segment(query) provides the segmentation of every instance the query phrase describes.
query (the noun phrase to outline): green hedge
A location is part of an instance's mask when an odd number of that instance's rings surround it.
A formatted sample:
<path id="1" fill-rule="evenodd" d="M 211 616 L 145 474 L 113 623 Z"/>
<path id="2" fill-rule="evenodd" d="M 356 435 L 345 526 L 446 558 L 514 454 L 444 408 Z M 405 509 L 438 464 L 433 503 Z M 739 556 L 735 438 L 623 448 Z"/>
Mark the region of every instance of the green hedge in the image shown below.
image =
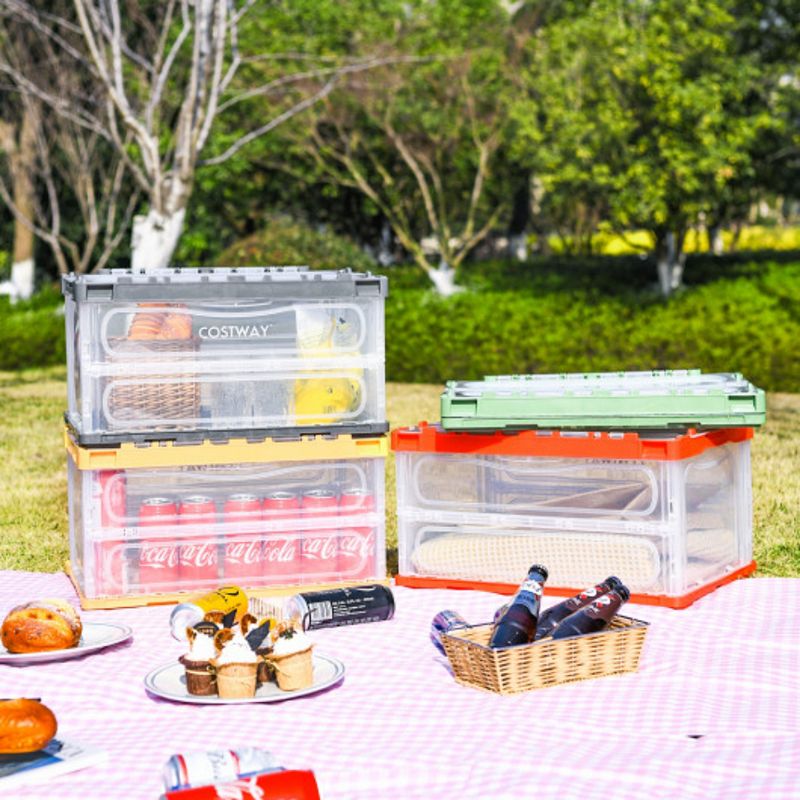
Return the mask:
<path id="1" fill-rule="evenodd" d="M 387 378 L 393 381 L 442 383 L 448 379 L 479 378 L 486 374 L 696 367 L 709 371 L 740 371 L 759 386 L 772 391 L 800 392 L 800 260 L 790 263 L 729 262 L 726 272 L 733 277 L 712 280 L 690 287 L 665 304 L 652 293 L 629 288 L 614 295 L 590 279 L 564 280 L 562 270 L 541 270 L 513 291 L 488 289 L 465 292 L 444 300 L 426 289 L 398 288 L 411 282 L 417 270 L 402 270 L 403 280 L 390 279 L 390 293 L 386 308 Z M 65 362 L 64 324 L 58 291 L 52 288 L 15 307 L 0 301 L 0 370 Z M 468 274 L 471 280 L 504 286 L 525 275 L 516 265 L 491 262 Z M 595 266 L 571 263 L 575 274 L 602 274 Z M 623 260 L 611 269 L 636 269 L 636 264 Z"/>
<path id="2" fill-rule="evenodd" d="M 800 263 L 759 265 L 755 275 L 707 283 L 678 294 L 668 304 L 647 293 L 631 293 L 617 298 L 586 290 L 554 291 L 540 293 L 499 291 L 465 292 L 444 300 L 420 289 L 390 292 L 386 321 L 387 373 L 390 380 L 441 383 L 448 379 L 472 379 L 491 374 L 697 367 L 709 371 L 740 371 L 759 386 L 774 391 L 800 392 L 800 358 L 796 357 L 800 333 Z"/>

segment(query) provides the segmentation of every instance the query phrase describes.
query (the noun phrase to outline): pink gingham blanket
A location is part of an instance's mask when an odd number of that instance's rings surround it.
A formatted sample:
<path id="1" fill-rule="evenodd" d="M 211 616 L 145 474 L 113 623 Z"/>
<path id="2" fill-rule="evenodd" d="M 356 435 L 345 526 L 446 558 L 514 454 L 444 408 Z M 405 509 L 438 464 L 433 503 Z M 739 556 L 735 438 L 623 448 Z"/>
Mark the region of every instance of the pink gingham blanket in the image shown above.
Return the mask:
<path id="1" fill-rule="evenodd" d="M 286 767 L 314 769 L 324 800 L 556 799 L 596 797 L 697 800 L 716 798 L 800 798 L 800 579 L 747 579 L 725 586 L 682 611 L 640 606 L 626 606 L 628 615 L 650 621 L 639 672 L 503 697 L 456 684 L 428 637 L 433 614 L 450 607 L 476 623 L 488 620 L 503 599 L 489 593 L 394 588 L 398 611 L 392 621 L 316 632 L 317 651 L 341 659 L 347 668 L 343 683 L 323 693 L 276 704 L 212 707 L 171 703 L 147 695 L 142 680 L 151 669 L 182 654 L 182 647 L 168 633 L 169 606 L 83 613 L 86 620 L 121 622 L 134 628 L 134 641 L 77 660 L 26 667 L 0 666 L 0 696 L 38 696 L 56 712 L 61 736 L 107 749 L 109 763 L 59 777 L 42 786 L 14 789 L 13 798 L 157 799 L 162 790 L 161 768 L 171 753 L 253 744 L 273 751 Z M 78 602 L 65 575 L 0 572 L 0 618 L 17 602 L 51 595 Z"/>

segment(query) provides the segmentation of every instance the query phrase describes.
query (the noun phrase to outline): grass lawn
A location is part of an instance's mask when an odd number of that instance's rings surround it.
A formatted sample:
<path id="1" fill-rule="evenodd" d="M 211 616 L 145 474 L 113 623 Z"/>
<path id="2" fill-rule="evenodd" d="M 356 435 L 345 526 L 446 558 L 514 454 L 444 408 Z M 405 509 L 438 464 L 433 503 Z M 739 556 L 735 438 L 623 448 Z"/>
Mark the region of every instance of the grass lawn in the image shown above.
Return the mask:
<path id="1" fill-rule="evenodd" d="M 65 367 L 55 367 L 0 373 L 0 525 L 0 569 L 55 571 L 61 569 L 68 554 L 68 527 L 66 511 L 66 478 L 61 416 L 66 405 Z M 754 509 L 754 549 L 760 575 L 800 576 L 800 395 L 773 394 L 768 397 L 768 423 L 754 438 L 752 454 Z M 393 425 L 411 424 L 421 419 L 437 420 L 440 386 L 409 384 L 388 384 L 388 415 Z M 393 460 L 390 456 L 387 473 L 388 547 L 396 548 L 396 532 Z"/>

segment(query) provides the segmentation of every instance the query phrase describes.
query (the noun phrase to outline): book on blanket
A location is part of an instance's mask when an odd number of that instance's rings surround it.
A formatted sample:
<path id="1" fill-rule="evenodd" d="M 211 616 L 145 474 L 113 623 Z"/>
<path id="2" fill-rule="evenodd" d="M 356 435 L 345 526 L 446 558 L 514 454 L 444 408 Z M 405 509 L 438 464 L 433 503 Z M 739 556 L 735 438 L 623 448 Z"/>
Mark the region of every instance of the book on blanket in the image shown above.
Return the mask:
<path id="1" fill-rule="evenodd" d="M 57 739 L 53 739 L 46 747 L 36 752 L 22 755 L 0 755 L 0 794 L 12 787 L 44 782 L 48 781 L 60 775 L 102 763 L 107 759 L 106 751 L 74 742 Z"/>

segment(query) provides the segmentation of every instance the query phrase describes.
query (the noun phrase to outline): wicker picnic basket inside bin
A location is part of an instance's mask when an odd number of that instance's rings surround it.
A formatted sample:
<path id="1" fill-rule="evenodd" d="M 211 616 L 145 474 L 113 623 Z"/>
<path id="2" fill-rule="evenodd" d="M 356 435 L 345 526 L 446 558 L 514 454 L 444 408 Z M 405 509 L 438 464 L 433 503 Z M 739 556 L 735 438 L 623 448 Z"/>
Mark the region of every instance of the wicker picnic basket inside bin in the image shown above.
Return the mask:
<path id="1" fill-rule="evenodd" d="M 189 424 L 199 416 L 200 387 L 196 374 L 187 373 L 110 377 L 105 396 L 107 414 L 111 427 L 124 423 L 126 427 L 136 427 L 136 423 L 146 427 L 161 420 L 166 424 L 178 424 L 185 419 Z M 137 341 L 133 340 L 117 340 L 113 349 L 116 361 L 123 363 L 132 356 L 146 356 L 149 361 L 162 361 L 173 364 L 177 362 L 170 355 L 196 350 L 196 341 L 192 338 L 185 339 Z"/>
<path id="2" fill-rule="evenodd" d="M 487 647 L 493 626 L 488 624 L 453 630 L 442 635 L 442 641 L 456 679 L 460 683 L 503 694 L 512 694 L 564 683 L 636 671 L 648 623 L 623 616 L 616 616 L 608 628 L 598 633 L 556 640 L 547 638 L 531 644 L 498 649 Z"/>

